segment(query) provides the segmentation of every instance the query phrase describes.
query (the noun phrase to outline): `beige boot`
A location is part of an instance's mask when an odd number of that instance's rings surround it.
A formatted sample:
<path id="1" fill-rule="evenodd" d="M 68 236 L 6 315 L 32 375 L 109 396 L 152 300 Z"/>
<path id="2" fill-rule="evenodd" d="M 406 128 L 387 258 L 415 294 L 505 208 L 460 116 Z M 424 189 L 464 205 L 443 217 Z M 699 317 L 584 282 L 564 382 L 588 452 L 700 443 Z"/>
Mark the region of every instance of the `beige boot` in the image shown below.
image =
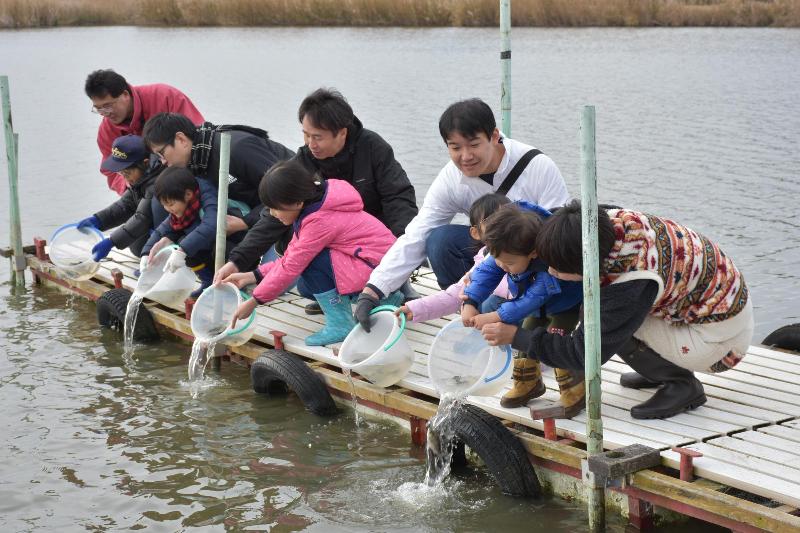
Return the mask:
<path id="1" fill-rule="evenodd" d="M 512 377 L 513 381 L 513 387 L 501 398 L 500 403 L 502 407 L 511 408 L 518 407 L 526 405 L 529 400 L 539 397 L 545 393 L 546 388 L 542 380 L 540 364 L 538 360 L 532 359 L 525 357 L 515 358 Z"/>
<path id="2" fill-rule="evenodd" d="M 583 410 L 585 406 L 585 385 L 580 373 L 563 369 L 554 369 L 555 375 L 559 386 L 560 398 L 558 402 L 552 402 L 548 405 L 541 407 L 531 406 L 531 416 L 533 420 L 548 418 L 571 418 L 575 416 Z"/>

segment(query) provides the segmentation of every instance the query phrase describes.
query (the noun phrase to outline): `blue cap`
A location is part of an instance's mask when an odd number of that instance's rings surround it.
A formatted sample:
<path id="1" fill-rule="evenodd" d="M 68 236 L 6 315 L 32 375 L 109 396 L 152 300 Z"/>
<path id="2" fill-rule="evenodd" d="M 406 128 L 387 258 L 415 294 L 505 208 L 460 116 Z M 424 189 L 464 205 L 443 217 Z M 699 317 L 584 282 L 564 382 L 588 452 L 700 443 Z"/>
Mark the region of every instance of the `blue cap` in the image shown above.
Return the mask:
<path id="1" fill-rule="evenodd" d="M 118 172 L 144 160 L 149 155 L 141 136 L 133 135 L 127 135 L 118 138 L 113 142 L 111 154 L 101 164 L 102 169 L 114 172 Z"/>

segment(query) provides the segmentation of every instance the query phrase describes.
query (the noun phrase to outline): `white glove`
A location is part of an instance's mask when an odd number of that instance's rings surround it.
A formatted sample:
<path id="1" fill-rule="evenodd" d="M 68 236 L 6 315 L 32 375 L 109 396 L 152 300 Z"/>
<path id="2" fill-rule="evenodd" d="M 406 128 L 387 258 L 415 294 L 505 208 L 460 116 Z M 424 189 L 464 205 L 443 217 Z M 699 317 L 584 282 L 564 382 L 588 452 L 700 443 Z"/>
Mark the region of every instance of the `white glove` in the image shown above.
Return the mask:
<path id="1" fill-rule="evenodd" d="M 139 267 L 140 274 L 146 270 L 148 262 L 148 255 L 143 255 L 140 260 Z"/>
<path id="2" fill-rule="evenodd" d="M 180 248 L 176 248 L 171 254 L 164 266 L 163 271 L 166 272 L 172 273 L 185 266 L 186 253 Z"/>

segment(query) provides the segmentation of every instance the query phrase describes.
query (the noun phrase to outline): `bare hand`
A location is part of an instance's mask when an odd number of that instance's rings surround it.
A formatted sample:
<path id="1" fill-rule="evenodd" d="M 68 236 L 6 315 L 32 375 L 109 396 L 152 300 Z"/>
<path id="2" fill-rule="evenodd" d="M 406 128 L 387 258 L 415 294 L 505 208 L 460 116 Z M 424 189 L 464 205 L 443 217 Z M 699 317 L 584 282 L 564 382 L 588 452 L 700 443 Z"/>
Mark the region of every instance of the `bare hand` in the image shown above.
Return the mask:
<path id="1" fill-rule="evenodd" d="M 238 288 L 242 288 L 248 285 L 256 283 L 255 275 L 251 272 L 246 272 L 244 273 L 236 273 L 229 276 L 222 280 L 223 283 L 226 282 L 234 284 Z"/>
<path id="2" fill-rule="evenodd" d="M 458 296 L 462 301 L 466 301 L 468 298 L 465 293 L 465 291 L 471 281 L 471 269 L 462 277 L 461 282 L 463 286 Z"/>
<path id="3" fill-rule="evenodd" d="M 258 303 L 255 298 L 251 298 L 239 305 L 233 318 L 231 327 L 235 328 L 237 320 L 242 320 L 248 318 L 254 311 Z"/>
<path id="4" fill-rule="evenodd" d="M 409 320 L 413 320 L 413 313 L 409 307 L 405 305 L 402 306 L 394 311 L 395 316 L 399 317 L 401 313 L 405 314 L 406 320 L 411 321 Z"/>
<path id="5" fill-rule="evenodd" d="M 497 322 L 493 323 L 487 324 L 481 330 L 484 338 L 490 345 L 494 346 L 511 344 L 517 331 L 518 327 L 513 325 L 505 324 L 501 322 Z"/>
<path id="6" fill-rule="evenodd" d="M 167 237 L 163 237 L 153 245 L 149 253 L 148 258 L 148 265 L 163 247 L 170 245 L 174 242 Z"/>
<path id="7" fill-rule="evenodd" d="M 500 317 L 497 312 L 487 313 L 479 314 L 474 317 L 472 321 L 472 327 L 478 329 L 482 329 L 486 325 L 491 323 L 500 322 Z"/>
<path id="8" fill-rule="evenodd" d="M 248 229 L 246 222 L 242 219 L 238 217 L 231 215 L 226 215 L 226 234 L 231 235 L 240 231 L 243 231 Z"/>
<path id="9" fill-rule="evenodd" d="M 226 263 L 215 273 L 213 281 L 214 285 L 219 285 L 223 280 L 231 275 L 239 272 L 238 267 L 234 263 L 230 261 Z"/>
<path id="10" fill-rule="evenodd" d="M 467 304 L 462 306 L 461 314 L 462 322 L 465 327 L 473 327 L 473 321 L 474 317 L 478 315 L 478 310 L 474 306 Z"/>

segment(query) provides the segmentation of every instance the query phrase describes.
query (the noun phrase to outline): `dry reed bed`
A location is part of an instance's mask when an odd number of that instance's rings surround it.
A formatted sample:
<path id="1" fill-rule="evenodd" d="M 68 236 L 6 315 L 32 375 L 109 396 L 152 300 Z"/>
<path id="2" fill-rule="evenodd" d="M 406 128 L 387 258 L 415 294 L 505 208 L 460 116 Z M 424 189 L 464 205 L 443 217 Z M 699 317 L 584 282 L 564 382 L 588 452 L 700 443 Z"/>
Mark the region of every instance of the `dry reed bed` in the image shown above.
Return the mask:
<path id="1" fill-rule="evenodd" d="M 499 0 L 129 0 L 125 2 L 102 0 L 0 0 L 0 28 L 112 25 L 189 26 L 496 26 L 498 22 Z M 512 0 L 512 23 L 517 26 L 761 26 L 800 27 L 800 0 Z"/>

